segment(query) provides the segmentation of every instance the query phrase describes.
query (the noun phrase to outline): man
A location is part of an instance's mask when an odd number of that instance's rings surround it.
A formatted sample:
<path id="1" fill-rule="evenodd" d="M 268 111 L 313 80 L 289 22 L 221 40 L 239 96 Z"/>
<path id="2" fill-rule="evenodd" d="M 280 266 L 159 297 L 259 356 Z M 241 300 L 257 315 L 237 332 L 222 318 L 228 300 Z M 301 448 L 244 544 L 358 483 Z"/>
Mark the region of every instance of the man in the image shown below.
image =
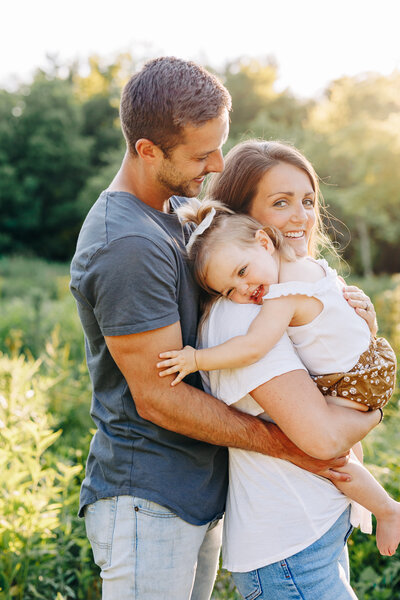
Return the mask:
<path id="1" fill-rule="evenodd" d="M 174 389 L 165 378 L 159 378 L 156 365 L 160 351 L 195 343 L 198 318 L 198 292 L 185 257 L 185 245 L 191 232 L 180 224 L 173 211 L 184 199 L 199 194 L 206 174 L 223 170 L 222 147 L 228 135 L 231 100 L 228 92 L 214 76 L 191 62 L 165 57 L 148 62 L 126 85 L 121 99 L 121 124 L 128 148 L 121 167 L 107 191 L 102 193 L 84 222 L 71 268 L 71 286 L 85 333 L 87 360 L 93 386 L 92 416 L 98 429 L 92 440 L 81 495 L 80 515 L 85 515 L 87 531 L 103 580 L 103 599 L 205 600 L 210 597 L 216 572 L 220 541 L 220 518 L 223 514 L 227 481 L 227 445 L 285 458 L 315 472 L 334 477 L 329 468 L 344 465 L 345 459 L 321 462 L 304 455 L 275 427 L 229 407 L 203 392 L 196 374 Z M 280 377 L 279 392 L 271 386 L 270 394 L 295 395 L 302 384 L 292 373 Z M 304 394 L 312 393 L 305 383 Z"/>

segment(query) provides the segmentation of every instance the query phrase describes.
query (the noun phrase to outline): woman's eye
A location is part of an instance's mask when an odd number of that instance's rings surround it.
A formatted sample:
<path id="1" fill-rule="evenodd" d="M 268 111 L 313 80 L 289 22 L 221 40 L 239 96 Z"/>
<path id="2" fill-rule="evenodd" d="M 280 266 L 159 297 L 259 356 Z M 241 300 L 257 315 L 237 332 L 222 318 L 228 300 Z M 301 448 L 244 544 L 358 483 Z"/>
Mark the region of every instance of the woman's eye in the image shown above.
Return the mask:
<path id="1" fill-rule="evenodd" d="M 314 200 L 310 198 L 307 198 L 303 200 L 303 204 L 306 206 L 310 207 L 314 207 L 315 203 L 315 201 Z"/>
<path id="2" fill-rule="evenodd" d="M 286 206 L 287 205 L 287 201 L 283 199 L 276 201 L 273 206 L 280 207 Z"/>
<path id="3" fill-rule="evenodd" d="M 245 274 L 246 270 L 246 266 L 245 266 L 241 268 L 238 273 L 239 277 L 243 277 Z"/>

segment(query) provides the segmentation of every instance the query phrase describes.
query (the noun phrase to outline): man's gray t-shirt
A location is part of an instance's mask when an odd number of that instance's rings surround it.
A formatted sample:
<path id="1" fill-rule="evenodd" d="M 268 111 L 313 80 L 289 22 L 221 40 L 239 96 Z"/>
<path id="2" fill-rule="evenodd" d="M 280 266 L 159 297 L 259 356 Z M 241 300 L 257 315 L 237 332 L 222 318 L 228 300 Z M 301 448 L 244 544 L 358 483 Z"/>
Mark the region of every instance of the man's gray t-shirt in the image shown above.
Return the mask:
<path id="1" fill-rule="evenodd" d="M 71 289 L 76 301 L 85 336 L 86 356 L 93 387 L 91 414 L 98 429 L 91 442 L 80 499 L 80 516 L 85 506 L 101 498 L 125 494 L 142 497 L 168 507 L 184 520 L 197 525 L 205 523 L 221 515 L 224 509 L 227 481 L 227 452 L 225 448 L 209 445 L 164 429 L 140 417 L 126 381 L 108 351 L 103 336 L 126 335 L 157 329 L 180 321 L 184 345 L 195 345 L 198 316 L 198 289 L 193 280 L 184 249 L 188 228 L 182 227 L 175 213 L 163 213 L 148 206 L 127 192 L 102 192 L 83 223 L 71 269 Z M 202 388 L 198 373 L 185 378 L 187 383 Z M 172 210 L 185 200 L 172 196 L 170 203 Z"/>

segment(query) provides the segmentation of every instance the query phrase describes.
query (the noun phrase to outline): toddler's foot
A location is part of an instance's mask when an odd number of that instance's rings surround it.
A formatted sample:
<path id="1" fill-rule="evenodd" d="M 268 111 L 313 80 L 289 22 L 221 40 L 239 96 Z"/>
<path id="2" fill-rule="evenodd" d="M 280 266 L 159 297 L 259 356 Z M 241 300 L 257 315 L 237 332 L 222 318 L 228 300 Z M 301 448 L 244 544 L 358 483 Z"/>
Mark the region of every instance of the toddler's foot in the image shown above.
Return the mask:
<path id="1" fill-rule="evenodd" d="M 390 503 L 386 511 L 381 511 L 384 513 L 377 518 L 376 537 L 378 549 L 382 555 L 392 556 L 395 553 L 400 541 L 400 503 L 390 499 Z"/>

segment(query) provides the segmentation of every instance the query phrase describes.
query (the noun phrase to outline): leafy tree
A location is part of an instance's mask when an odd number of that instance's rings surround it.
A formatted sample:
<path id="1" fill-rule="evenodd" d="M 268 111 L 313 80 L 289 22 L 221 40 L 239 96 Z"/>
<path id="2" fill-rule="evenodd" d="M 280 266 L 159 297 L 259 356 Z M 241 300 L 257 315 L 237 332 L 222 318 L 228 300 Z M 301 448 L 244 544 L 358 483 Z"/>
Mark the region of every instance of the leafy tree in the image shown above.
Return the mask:
<path id="1" fill-rule="evenodd" d="M 13 251 L 31 249 L 35 254 L 58 259 L 64 259 L 71 254 L 80 216 L 77 212 L 76 197 L 88 173 L 89 155 L 91 142 L 82 136 L 82 115 L 80 106 L 75 101 L 71 85 L 68 81 L 48 78 L 43 72 L 38 72 L 31 87 L 12 95 L 3 94 L 1 103 L 2 111 L 8 111 L 8 128 L 1 130 L 0 141 L 2 169 L 6 176 L 0 188 L 1 194 L 0 210 L 3 227 L 3 240 L 0 251 L 8 251 L 11 243 Z"/>
<path id="2" fill-rule="evenodd" d="M 227 63 L 221 75 L 225 85 L 231 94 L 233 107 L 230 134 L 231 139 L 238 140 L 245 134 L 250 124 L 264 108 L 267 103 L 276 98 L 277 93 L 274 89 L 274 85 L 276 81 L 277 75 L 276 65 L 270 61 L 262 62 L 254 60 L 246 61 L 242 58 L 235 61 Z"/>
<path id="3" fill-rule="evenodd" d="M 276 87 L 278 74 L 277 65 L 273 59 L 247 61 L 242 58 L 227 64 L 221 73 L 220 77 L 231 93 L 233 106 L 230 136 L 227 146 L 229 148 L 242 139 L 252 137 L 271 139 L 278 139 L 299 145 L 303 137 L 302 123 L 306 119 L 310 101 L 301 101 L 293 96 L 288 90 L 277 91 Z"/>
<path id="4" fill-rule="evenodd" d="M 400 74 L 396 73 L 389 77 L 373 75 L 341 79 L 332 83 L 326 93 L 326 97 L 314 107 L 310 114 L 308 125 L 316 134 L 315 140 L 309 144 L 309 150 L 319 173 L 324 178 L 329 175 L 329 185 L 326 194 L 333 211 L 344 220 L 354 235 L 357 255 L 352 257 L 360 266 L 364 274 L 371 274 L 374 269 L 392 272 L 400 269 L 400 261 L 393 251 L 398 238 L 397 220 L 400 209 L 400 173 L 398 167 L 400 156 L 400 100 L 398 93 L 400 82 Z M 381 247 L 386 248 L 386 260 L 382 262 Z"/>

